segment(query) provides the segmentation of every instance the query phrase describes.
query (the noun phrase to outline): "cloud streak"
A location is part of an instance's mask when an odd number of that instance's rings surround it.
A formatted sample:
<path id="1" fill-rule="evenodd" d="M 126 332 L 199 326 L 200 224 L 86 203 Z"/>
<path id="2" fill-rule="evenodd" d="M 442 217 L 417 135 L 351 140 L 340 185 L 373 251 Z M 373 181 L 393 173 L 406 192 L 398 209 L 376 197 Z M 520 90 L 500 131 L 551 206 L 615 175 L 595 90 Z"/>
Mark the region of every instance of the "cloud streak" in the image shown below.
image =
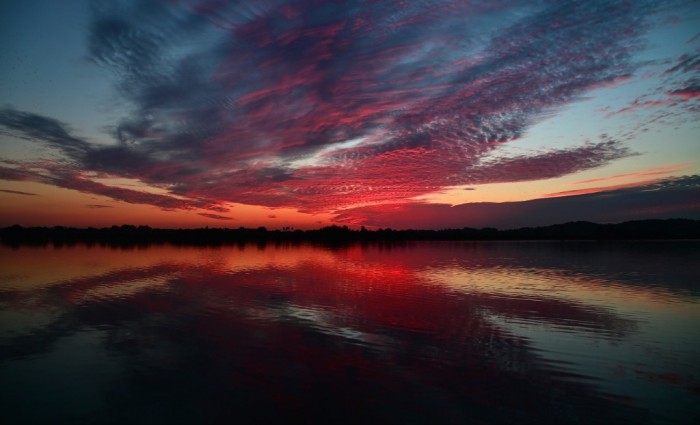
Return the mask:
<path id="1" fill-rule="evenodd" d="M 681 171 L 689 168 L 690 163 L 682 163 L 678 164 L 674 164 L 644 169 L 628 173 L 620 174 L 599 178 L 589 179 L 575 182 L 571 184 L 577 185 L 602 182 L 607 181 L 625 179 L 634 178 L 632 179 L 646 178 L 653 176 L 659 176 L 666 175 Z"/>
<path id="2" fill-rule="evenodd" d="M 38 196 L 38 194 L 34 193 L 27 192 L 21 191 L 12 190 L 4 189 L 0 189 L 0 193 L 1 192 L 18 195 L 29 196 Z"/>
<path id="3" fill-rule="evenodd" d="M 219 214 L 205 213 L 197 213 L 200 215 L 209 218 L 219 220 L 232 220 L 232 218 L 227 216 L 217 215 Z"/>

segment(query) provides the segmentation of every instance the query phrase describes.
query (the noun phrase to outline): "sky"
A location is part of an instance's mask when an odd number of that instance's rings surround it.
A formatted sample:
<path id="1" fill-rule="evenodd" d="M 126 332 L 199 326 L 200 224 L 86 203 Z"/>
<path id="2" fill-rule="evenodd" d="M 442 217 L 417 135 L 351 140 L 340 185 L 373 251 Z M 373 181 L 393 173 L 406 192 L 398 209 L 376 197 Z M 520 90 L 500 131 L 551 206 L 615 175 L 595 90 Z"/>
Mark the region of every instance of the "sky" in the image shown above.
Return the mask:
<path id="1" fill-rule="evenodd" d="M 316 228 L 335 224 L 368 228 L 525 227 L 584 220 L 604 223 L 653 218 L 700 218 L 700 1 L 299 1 L 147 0 L 143 1 L 7 0 L 0 2 L 0 225 L 97 227 L 126 224 L 166 227 L 219 227 Z"/>

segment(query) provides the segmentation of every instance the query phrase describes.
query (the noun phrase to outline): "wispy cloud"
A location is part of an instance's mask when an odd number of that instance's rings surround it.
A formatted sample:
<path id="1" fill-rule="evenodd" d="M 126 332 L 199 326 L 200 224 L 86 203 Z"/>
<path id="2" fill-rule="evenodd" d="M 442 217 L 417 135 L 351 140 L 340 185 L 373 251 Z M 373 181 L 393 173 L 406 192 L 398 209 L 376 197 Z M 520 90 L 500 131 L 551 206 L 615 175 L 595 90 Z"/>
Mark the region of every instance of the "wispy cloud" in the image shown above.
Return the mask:
<path id="1" fill-rule="evenodd" d="M 39 173 L 21 166 L 0 168 L 0 177 L 17 180 L 30 179 L 134 203 L 145 203 L 168 209 L 202 209 L 223 213 L 228 202 L 297 209 L 308 212 L 342 211 L 369 205 L 401 202 L 451 186 L 547 179 L 598 167 L 634 153 L 615 138 L 514 157 L 503 157 L 498 148 L 521 137 L 529 127 L 593 89 L 628 77 L 639 66 L 632 60 L 656 2 L 642 0 L 631 7 L 625 2 L 607 1 L 521 3 L 517 2 L 370 2 L 265 2 L 253 1 L 199 3 L 142 1 L 117 5 L 112 2 L 95 3 L 88 35 L 88 60 L 113 72 L 118 93 L 133 111 L 112 126 L 113 145 L 97 145 L 75 135 L 67 125 L 51 118 L 7 108 L 0 112 L 0 125 L 12 136 L 39 141 L 57 149 L 68 161 L 45 164 Z M 170 191 L 167 196 L 113 187 L 89 179 L 88 172 L 128 178 Z M 688 72 L 696 65 L 687 57 L 668 72 Z M 201 213 L 209 218 L 222 218 L 218 214 Z"/>
<path id="2" fill-rule="evenodd" d="M 635 187 L 646 186 L 663 181 L 663 179 L 658 178 L 656 179 L 652 179 L 641 181 L 605 186 L 592 187 L 558 192 L 545 194 L 544 197 L 550 198 L 555 197 L 570 196 L 594 193 Z"/>
<path id="3" fill-rule="evenodd" d="M 700 52 L 695 52 L 693 53 L 686 53 L 681 55 L 673 65 L 671 68 L 668 69 L 663 73 L 668 75 L 676 73 L 689 74 L 697 74 L 700 70 Z"/>
<path id="4" fill-rule="evenodd" d="M 6 129 L 5 133 L 15 137 L 30 140 L 39 140 L 64 152 L 67 157 L 80 159 L 82 154 L 89 148 L 89 144 L 85 141 L 71 135 L 67 125 L 51 118 L 32 113 L 19 111 L 8 108 L 0 109 L 0 125 Z"/>
<path id="5" fill-rule="evenodd" d="M 629 105 L 625 107 L 615 111 L 609 112 L 605 115 L 606 118 L 610 118 L 619 115 L 639 110 L 643 110 L 651 108 L 667 106 L 673 104 L 676 100 L 669 98 L 654 99 L 648 100 L 643 100 L 642 98 L 638 98 L 633 102 Z"/>
<path id="6" fill-rule="evenodd" d="M 646 178 L 652 176 L 658 176 L 667 175 L 688 169 L 691 164 L 689 163 L 682 163 L 680 164 L 674 164 L 643 169 L 628 173 L 618 174 L 600 178 L 589 179 L 573 182 L 572 185 L 578 185 L 625 179 L 633 179 Z"/>
<path id="7" fill-rule="evenodd" d="M 209 218 L 219 220 L 230 220 L 234 219 L 232 217 L 215 214 L 207 213 L 197 213 L 200 215 Z"/>
<path id="8" fill-rule="evenodd" d="M 34 193 L 27 192 L 21 191 L 12 190 L 4 189 L 0 189 L 0 192 L 3 192 L 11 194 L 27 196 L 38 196 L 38 194 Z"/>
<path id="9" fill-rule="evenodd" d="M 644 111 L 649 109 L 656 110 L 651 119 L 656 121 L 660 117 L 667 120 L 674 116 L 680 116 L 700 113 L 700 104 L 696 103 L 700 96 L 700 47 L 696 47 L 695 52 L 682 54 L 672 62 L 671 66 L 661 72 L 662 84 L 652 87 L 650 91 L 637 97 L 627 106 L 615 111 L 608 111 L 606 119 L 627 113 Z"/>
<path id="10" fill-rule="evenodd" d="M 693 99 L 700 99 L 700 82 L 696 83 L 692 83 L 686 87 L 670 91 L 669 94 L 673 96 L 677 96 L 688 100 Z"/>

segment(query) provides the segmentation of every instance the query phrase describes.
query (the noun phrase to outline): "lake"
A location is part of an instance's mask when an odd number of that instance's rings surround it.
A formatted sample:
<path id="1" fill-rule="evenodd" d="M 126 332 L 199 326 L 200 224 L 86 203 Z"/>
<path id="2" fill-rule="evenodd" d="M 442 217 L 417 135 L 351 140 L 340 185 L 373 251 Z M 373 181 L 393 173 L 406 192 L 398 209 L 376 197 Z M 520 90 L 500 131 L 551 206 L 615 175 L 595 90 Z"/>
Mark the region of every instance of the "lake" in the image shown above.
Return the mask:
<path id="1" fill-rule="evenodd" d="M 500 242 L 425 242 L 324 247 L 305 244 L 244 244 L 209 248 L 160 245 L 125 250 L 98 246 L 0 247 L 0 420 L 4 423 L 477 423 L 698 423 L 700 413 L 700 241 L 625 242 Z"/>

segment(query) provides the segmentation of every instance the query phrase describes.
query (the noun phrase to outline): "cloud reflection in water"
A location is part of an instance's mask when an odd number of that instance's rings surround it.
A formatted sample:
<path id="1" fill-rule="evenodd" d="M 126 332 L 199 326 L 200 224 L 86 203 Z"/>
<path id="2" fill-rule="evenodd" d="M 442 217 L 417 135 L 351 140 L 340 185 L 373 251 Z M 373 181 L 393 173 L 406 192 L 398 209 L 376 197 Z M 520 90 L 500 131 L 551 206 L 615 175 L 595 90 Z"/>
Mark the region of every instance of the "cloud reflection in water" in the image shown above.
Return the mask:
<path id="1" fill-rule="evenodd" d="M 700 347 L 687 339 L 699 330 L 698 290 L 683 280 L 697 269 L 675 267 L 698 251 L 698 245 L 665 245 L 665 255 L 656 248 L 586 244 L 424 243 L 401 245 L 360 245 L 333 250 L 305 245 L 250 246 L 203 249 L 160 246 L 139 250 L 112 250 L 97 247 L 3 249 L 0 294 L 2 321 L 0 368 L 2 399 L 12 401 L 4 411 L 17 421 L 238 422 L 507 422 L 674 421 L 692 416 L 698 385 L 698 369 L 692 361 Z M 628 269 L 630 262 L 663 256 L 663 263 Z M 604 254 L 611 262 L 587 261 Z M 47 407 L 40 411 L 25 408 L 33 403 Z"/>

